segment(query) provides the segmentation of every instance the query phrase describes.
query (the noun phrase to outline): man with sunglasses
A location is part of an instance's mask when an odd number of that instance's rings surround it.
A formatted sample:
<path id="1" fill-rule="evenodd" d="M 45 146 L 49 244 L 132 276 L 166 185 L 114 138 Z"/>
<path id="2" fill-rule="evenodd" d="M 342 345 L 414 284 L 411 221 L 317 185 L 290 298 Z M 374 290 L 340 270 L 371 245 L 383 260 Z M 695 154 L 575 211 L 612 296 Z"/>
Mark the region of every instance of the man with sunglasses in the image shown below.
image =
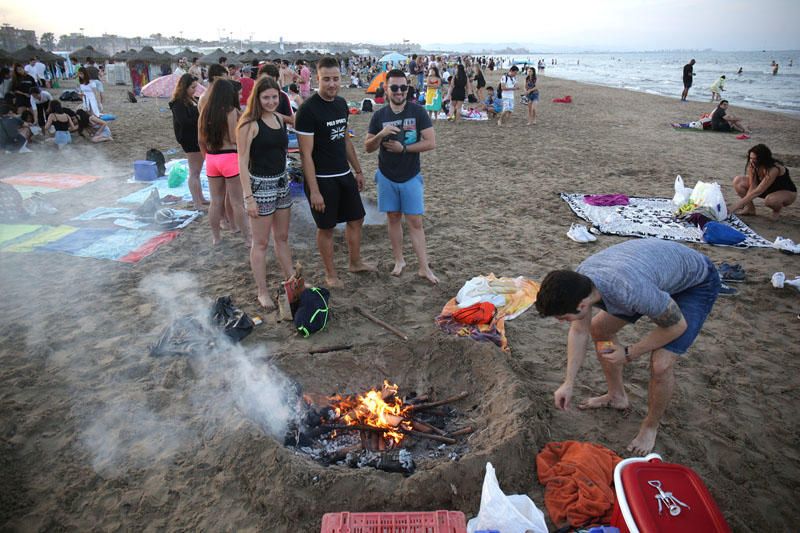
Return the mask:
<path id="1" fill-rule="evenodd" d="M 430 118 L 424 109 L 406 98 L 409 86 L 404 72 L 398 68 L 388 72 L 386 79 L 388 105 L 375 112 L 371 119 L 365 143 L 365 149 L 369 154 L 379 149 L 378 166 L 376 173 L 379 211 L 387 213 L 389 237 L 395 262 L 392 275 L 399 276 L 406 265 L 403 255 L 403 236 L 402 219 L 405 214 L 412 246 L 419 263 L 418 275 L 434 284 L 439 281 L 428 265 L 425 237 L 422 218 L 424 213 L 424 193 L 423 178 L 420 171 L 420 153 L 435 149 L 435 134 Z"/>

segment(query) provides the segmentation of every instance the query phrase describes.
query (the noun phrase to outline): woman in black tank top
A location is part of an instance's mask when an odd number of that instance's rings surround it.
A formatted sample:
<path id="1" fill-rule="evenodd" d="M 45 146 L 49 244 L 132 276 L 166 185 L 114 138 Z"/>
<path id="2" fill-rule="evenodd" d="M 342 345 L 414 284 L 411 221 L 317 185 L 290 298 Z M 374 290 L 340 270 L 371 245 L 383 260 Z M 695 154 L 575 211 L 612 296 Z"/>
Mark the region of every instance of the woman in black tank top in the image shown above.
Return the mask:
<path id="1" fill-rule="evenodd" d="M 772 210 L 771 218 L 776 219 L 783 208 L 793 203 L 797 197 L 797 189 L 790 177 L 788 169 L 781 161 L 774 159 L 771 151 L 765 144 L 759 144 L 748 150 L 748 159 L 744 176 L 736 176 L 733 181 L 734 188 L 741 199 L 731 207 L 731 212 L 743 215 L 756 215 L 756 210 L 753 200 L 758 197 L 764 199 L 764 204 Z"/>
<path id="2" fill-rule="evenodd" d="M 270 233 L 273 234 L 275 254 L 285 280 L 293 276 L 292 256 L 288 241 L 290 210 L 292 203 L 286 166 L 288 139 L 285 123 L 276 111 L 280 101 L 280 89 L 276 81 L 268 76 L 262 76 L 255 84 L 237 129 L 237 140 L 240 176 L 244 197 L 245 208 L 251 222 L 252 242 L 250 262 L 257 288 L 258 303 L 266 309 L 273 309 L 276 305 L 270 298 L 267 286 L 266 255 Z"/>

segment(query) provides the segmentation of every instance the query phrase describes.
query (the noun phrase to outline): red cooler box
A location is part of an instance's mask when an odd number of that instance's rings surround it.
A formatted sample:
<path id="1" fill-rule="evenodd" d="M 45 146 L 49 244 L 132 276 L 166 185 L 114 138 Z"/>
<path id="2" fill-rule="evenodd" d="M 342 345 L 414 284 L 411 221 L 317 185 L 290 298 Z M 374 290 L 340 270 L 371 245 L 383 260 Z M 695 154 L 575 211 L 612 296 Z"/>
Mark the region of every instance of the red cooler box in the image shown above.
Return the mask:
<path id="1" fill-rule="evenodd" d="M 614 476 L 616 503 L 611 523 L 625 533 L 701 533 L 732 532 L 710 493 L 698 475 L 689 468 L 676 464 L 664 463 L 659 455 L 653 453 L 645 457 L 625 459 L 616 466 Z"/>

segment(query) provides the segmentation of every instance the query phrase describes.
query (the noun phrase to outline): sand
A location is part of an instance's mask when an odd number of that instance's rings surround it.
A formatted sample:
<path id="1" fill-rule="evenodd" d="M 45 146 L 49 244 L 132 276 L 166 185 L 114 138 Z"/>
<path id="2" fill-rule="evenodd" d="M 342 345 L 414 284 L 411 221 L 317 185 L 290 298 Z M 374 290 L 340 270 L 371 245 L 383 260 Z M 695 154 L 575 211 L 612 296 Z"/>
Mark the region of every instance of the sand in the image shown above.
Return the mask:
<path id="1" fill-rule="evenodd" d="M 347 274 L 344 239 L 338 232 L 336 260 L 346 287 L 332 292 L 333 319 L 328 329 L 305 341 L 270 315 L 229 359 L 221 353 L 203 358 L 149 358 L 148 349 L 189 293 L 208 300 L 228 293 L 247 312 L 258 313 L 245 246 L 230 233 L 213 249 L 206 218 L 187 227 L 180 237 L 136 265 L 46 253 L 0 253 L 0 528 L 7 530 L 215 530 L 318 531 L 323 512 L 457 509 L 473 517 L 478 509 L 485 462 L 494 463 L 503 490 L 528 494 L 543 509 L 543 491 L 535 476 L 535 455 L 546 442 L 572 439 L 598 442 L 623 455 L 646 410 L 648 364 L 639 360 L 624 371 L 632 411 L 555 411 L 551 395 L 564 378 L 567 326 L 529 311 L 507 325 L 510 354 L 490 345 L 448 337 L 434 328 L 433 319 L 467 279 L 477 274 L 524 275 L 539 280 L 552 268 L 573 267 L 589 255 L 625 239 L 602 235 L 594 245 L 578 245 L 564 235 L 576 218 L 556 194 L 562 191 L 671 197 L 674 178 L 718 180 L 729 202 L 735 201 L 730 179 L 744 168 L 746 149 L 763 141 L 800 176 L 800 122 L 786 115 L 734 108 L 755 132 L 750 142 L 730 135 L 673 131 L 668 123 L 691 120 L 713 106 L 543 77 L 538 125 L 527 128 L 521 106 L 506 129 L 489 122 L 436 123 L 437 149 L 423 156 L 427 211 L 425 223 L 432 266 L 442 283 L 434 288 L 416 276 L 416 262 L 406 237 L 408 269 L 400 278 L 390 276 L 392 261 L 385 225 L 367 225 L 363 238 L 363 258 L 379 267 L 377 274 Z M 798 293 L 773 289 L 768 281 L 775 270 L 798 276 L 798 259 L 769 249 L 744 250 L 692 245 L 715 260 L 742 263 L 749 277 L 736 298 L 720 298 L 690 354 L 676 367 L 676 389 L 654 449 L 667 460 L 691 466 L 703 477 L 734 531 L 784 531 L 797 527 L 800 468 L 798 449 Z M 320 466 L 268 435 L 258 417 L 280 407 L 280 396 L 267 385 L 261 414 L 236 407 L 237 362 L 244 356 L 271 385 L 285 378 L 316 393 L 357 392 L 391 379 L 407 391 L 433 390 L 441 396 L 467 390 L 470 398 L 457 404 L 461 419 L 479 427 L 458 462 L 444 456 L 409 477 L 370 470 Z M 105 178 L 84 187 L 47 196 L 60 211 L 36 221 L 61 223 L 89 208 L 106 205 L 140 186 L 123 183 L 149 147 L 176 148 L 165 100 L 124 103 L 124 89 L 109 88 L 107 109 L 120 117 L 111 125 L 116 142 L 99 145 L 78 142 L 69 153 L 34 147 L 36 154 L 0 157 L 0 177 L 34 170 L 94 173 Z M 312 230 L 299 202 L 290 240 L 312 283 L 324 280 Z M 795 203 L 774 222 L 761 215 L 746 221 L 769 241 L 779 235 L 800 241 L 800 210 Z M 577 379 L 576 401 L 605 391 L 599 363 L 589 355 Z M 363 141 L 370 114 L 351 117 L 354 142 L 367 177 L 376 170 L 377 156 L 364 154 Z M 406 331 L 411 340 L 403 342 L 352 311 L 357 304 Z M 351 342 L 352 350 L 311 356 L 304 349 Z M 142 286 L 167 273 L 160 301 Z M 645 322 L 624 332 L 623 340 L 633 342 L 650 327 Z M 368 177 L 364 199 L 375 201 L 375 182 Z M 275 261 L 269 254 L 270 286 L 276 287 Z M 572 105 L 552 104 L 550 99 L 571 94 Z M 364 97 L 359 90 L 342 90 L 349 101 Z"/>

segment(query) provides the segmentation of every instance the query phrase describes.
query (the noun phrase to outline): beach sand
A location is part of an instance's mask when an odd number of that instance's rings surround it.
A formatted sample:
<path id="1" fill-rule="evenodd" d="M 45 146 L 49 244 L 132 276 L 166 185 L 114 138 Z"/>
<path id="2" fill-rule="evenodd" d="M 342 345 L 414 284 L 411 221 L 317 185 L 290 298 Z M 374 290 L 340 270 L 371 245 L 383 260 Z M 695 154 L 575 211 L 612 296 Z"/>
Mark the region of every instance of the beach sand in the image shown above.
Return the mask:
<path id="1" fill-rule="evenodd" d="M 407 271 L 399 278 L 390 276 L 392 261 L 385 225 L 365 226 L 361 253 L 379 272 L 359 275 L 347 273 L 343 233 L 336 232 L 336 263 L 346 287 L 332 291 L 333 318 L 327 329 L 305 341 L 270 315 L 242 344 L 252 353 L 277 353 L 269 363 L 311 393 L 361 392 L 389 378 L 406 391 L 434 391 L 441 397 L 467 390 L 469 398 L 456 404 L 462 422 L 477 426 L 458 462 L 444 454 L 411 476 L 320 465 L 282 445 L 232 401 L 231 384 L 209 358 L 149 357 L 149 348 L 173 315 L 142 287 L 162 273 L 175 275 L 160 285 L 163 299 L 175 304 L 185 288 L 208 300 L 228 294 L 248 313 L 259 314 L 245 246 L 230 233 L 213 249 L 206 217 L 188 226 L 179 237 L 136 265 L 47 253 L 0 253 L 0 527 L 4 530 L 207 530 L 318 531 L 323 512 L 455 509 L 474 517 L 478 510 L 485 463 L 491 460 L 506 493 L 528 493 L 543 510 L 543 491 L 535 475 L 535 456 L 547 441 L 576 440 L 597 442 L 623 454 L 646 411 L 648 363 L 640 359 L 624 371 L 631 411 L 560 412 L 553 408 L 552 394 L 564 378 L 567 325 L 541 318 L 532 309 L 507 325 L 509 354 L 489 344 L 445 336 L 432 322 L 444 304 L 474 275 L 526 276 L 539 281 L 551 269 L 575 266 L 587 256 L 625 238 L 601 235 L 593 245 L 574 244 L 565 234 L 577 218 L 557 195 L 561 191 L 671 197 L 676 173 L 691 186 L 696 180 L 719 181 L 730 205 L 735 198 L 730 179 L 743 170 L 747 148 L 763 141 L 800 176 L 800 121 L 786 115 L 733 108 L 755 132 L 748 142 L 723 134 L 673 131 L 668 123 L 691 121 L 713 106 L 542 77 L 538 125 L 525 128 L 524 108 L 519 105 L 510 126 L 499 130 L 493 122 L 436 122 L 437 148 L 421 158 L 426 187 L 426 229 L 431 266 L 442 282 L 434 288 L 416 276 L 416 261 L 406 236 Z M 769 282 L 773 271 L 799 275 L 797 258 L 769 249 L 739 249 L 691 245 L 715 260 L 742 263 L 749 277 L 736 298 L 720 298 L 690 353 L 676 367 L 676 392 L 663 421 L 655 450 L 667 460 L 692 467 L 703 477 L 734 531 L 787 531 L 800 523 L 796 497 L 800 488 L 798 358 L 800 300 L 793 289 L 774 290 Z M 47 195 L 60 213 L 36 218 L 40 223 L 62 223 L 89 208 L 108 205 L 141 186 L 124 183 L 148 148 L 177 148 L 165 99 L 124 103 L 124 88 L 109 87 L 106 109 L 119 117 L 111 126 L 116 141 L 95 146 L 81 141 L 65 153 L 34 146 L 35 155 L 0 155 L 0 178 L 26 171 L 79 172 L 104 177 L 86 187 Z M 305 203 L 297 202 L 290 241 L 312 284 L 324 278 Z M 745 220 L 769 241 L 779 235 L 800 241 L 800 208 L 796 202 L 774 223 L 762 215 Z M 370 114 L 351 117 L 354 142 L 368 181 L 363 198 L 374 203 L 377 156 L 364 154 L 363 143 Z M 578 377 L 574 402 L 606 391 L 601 368 L 590 352 Z M 360 305 L 409 334 L 406 343 L 356 314 L 352 306 Z M 303 350 L 352 343 L 352 350 L 310 356 Z M 633 342 L 651 326 L 645 321 L 621 335 L 624 342 Z M 268 259 L 270 287 L 278 287 L 272 252 Z M 549 102 L 568 93 L 575 101 L 568 106 Z M 361 90 L 342 90 L 347 100 L 361 100 Z M 269 368 L 258 356 L 252 364 Z"/>

